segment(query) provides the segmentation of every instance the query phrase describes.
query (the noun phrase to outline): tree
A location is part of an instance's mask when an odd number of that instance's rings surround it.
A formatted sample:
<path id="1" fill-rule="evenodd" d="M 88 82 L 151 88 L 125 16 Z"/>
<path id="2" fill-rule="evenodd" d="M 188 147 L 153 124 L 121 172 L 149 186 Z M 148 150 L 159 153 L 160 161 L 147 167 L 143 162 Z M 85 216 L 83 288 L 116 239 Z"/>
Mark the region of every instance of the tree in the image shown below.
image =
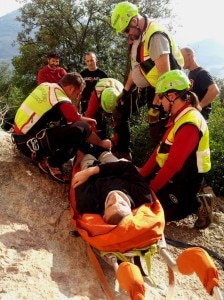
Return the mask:
<path id="1" fill-rule="evenodd" d="M 15 112 L 18 107 L 18 103 L 21 102 L 22 97 L 21 99 L 20 90 L 19 92 L 13 84 L 12 79 L 12 69 L 11 69 L 9 64 L 5 62 L 1 62 L 0 65 L 0 92 L 1 90 L 0 99 L 0 127 L 2 127 L 7 130 L 10 128 L 13 123 L 13 119 Z"/>
<path id="2" fill-rule="evenodd" d="M 217 85 L 218 85 L 220 92 L 219 97 L 222 104 L 224 104 L 224 84 L 223 79 L 218 78 L 214 78 Z"/>
<path id="3" fill-rule="evenodd" d="M 23 29 L 19 34 L 17 39 L 20 46 L 20 55 L 13 59 L 13 65 L 15 69 L 14 83 L 22 89 L 25 96 L 37 85 L 36 78 L 38 71 L 46 61 L 46 54 L 49 50 L 56 49 L 61 53 L 61 62 L 67 71 L 81 71 L 84 67 L 84 53 L 91 50 L 97 54 L 99 61 L 99 66 L 107 72 L 110 77 L 114 77 L 123 82 L 127 75 L 129 66 L 128 51 L 128 44 L 123 35 L 118 36 L 111 26 L 110 21 L 111 12 L 118 1 L 100 0 L 96 1 L 92 0 L 37 0 L 29 2 L 24 0 L 25 4 L 21 11 L 21 16 L 16 19 L 22 23 Z M 150 18 L 154 17 L 167 17 L 171 14 L 168 5 L 171 0 L 149 0 L 147 1 L 134 1 L 139 7 L 141 12 L 148 14 Z"/>

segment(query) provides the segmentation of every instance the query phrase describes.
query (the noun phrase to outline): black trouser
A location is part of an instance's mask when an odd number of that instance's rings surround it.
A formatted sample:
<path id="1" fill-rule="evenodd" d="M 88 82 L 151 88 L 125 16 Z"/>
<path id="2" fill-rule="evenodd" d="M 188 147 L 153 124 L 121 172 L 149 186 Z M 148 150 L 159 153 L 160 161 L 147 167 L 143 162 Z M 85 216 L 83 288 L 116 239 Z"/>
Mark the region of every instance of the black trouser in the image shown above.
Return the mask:
<path id="1" fill-rule="evenodd" d="M 100 106 L 94 116 L 95 121 L 96 119 L 97 124 L 96 126 L 97 130 L 97 134 L 101 139 L 105 139 L 108 138 L 107 122 L 108 114 L 105 112 L 103 110 Z"/>
<path id="2" fill-rule="evenodd" d="M 137 89 L 122 99 L 124 104 L 116 107 L 113 111 L 114 133 L 116 136 L 117 145 L 116 143 L 116 150 L 119 152 L 123 152 L 125 153 L 130 151 L 130 135 L 131 137 L 130 128 L 130 116 L 138 111 L 138 109 L 147 104 L 149 109 L 155 96 L 155 92 L 154 88 L 149 87 L 143 89 L 139 92 Z M 149 126 L 150 137 L 152 141 L 152 147 L 156 146 L 161 139 L 165 130 L 164 124 L 166 123 L 166 119 L 164 119 L 165 114 L 164 113 L 162 106 L 159 107 L 161 108 L 160 115 L 160 122 L 150 125 Z"/>
<path id="3" fill-rule="evenodd" d="M 87 152 L 88 144 L 84 141 L 90 136 L 91 132 L 89 125 L 85 122 L 80 121 L 72 124 L 62 126 L 54 127 L 44 130 L 38 133 L 35 137 L 31 137 L 28 135 L 23 135 L 13 134 L 13 137 L 18 148 L 23 154 L 35 160 L 40 161 L 45 157 L 49 156 L 49 164 L 53 166 L 60 166 L 66 162 L 71 158 L 75 156 L 78 149 L 82 150 L 83 152 Z"/>
<path id="4" fill-rule="evenodd" d="M 59 166 L 61 165 L 76 155 L 78 148 L 84 152 L 85 152 L 87 146 L 85 140 L 90 136 L 91 132 L 89 125 L 85 122 L 80 121 L 72 124 L 60 127 L 54 127 L 47 130 L 47 134 L 48 138 L 53 154 L 49 158 L 49 164 L 53 166 Z"/>
<path id="5" fill-rule="evenodd" d="M 204 181 L 204 175 L 200 172 L 194 179 L 189 181 L 188 179 L 182 181 L 178 180 L 174 180 L 168 183 L 156 193 L 156 195 L 162 206 L 164 210 L 165 218 L 166 222 L 178 220 L 182 219 L 193 213 L 197 213 L 198 208 L 199 204 L 197 200 L 197 194 L 201 188 Z"/>
<path id="6" fill-rule="evenodd" d="M 201 113 L 207 122 L 208 122 L 210 113 L 211 113 L 212 108 L 208 106 L 207 106 L 203 108 L 201 112 Z"/>

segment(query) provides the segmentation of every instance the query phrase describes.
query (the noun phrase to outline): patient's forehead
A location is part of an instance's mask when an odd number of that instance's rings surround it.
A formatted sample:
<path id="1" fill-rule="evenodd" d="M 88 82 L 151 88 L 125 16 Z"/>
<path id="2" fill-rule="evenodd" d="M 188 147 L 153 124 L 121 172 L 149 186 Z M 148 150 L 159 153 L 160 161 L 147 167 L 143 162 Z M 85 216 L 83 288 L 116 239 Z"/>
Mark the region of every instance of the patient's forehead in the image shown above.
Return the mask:
<path id="1" fill-rule="evenodd" d="M 131 207 L 131 203 L 129 197 L 124 193 L 118 190 L 114 190 L 114 191 L 109 192 L 105 200 L 105 208 L 106 210 L 108 205 L 111 206 L 115 205 L 116 206 L 121 206 L 119 205 L 125 206 L 123 205 Z"/>

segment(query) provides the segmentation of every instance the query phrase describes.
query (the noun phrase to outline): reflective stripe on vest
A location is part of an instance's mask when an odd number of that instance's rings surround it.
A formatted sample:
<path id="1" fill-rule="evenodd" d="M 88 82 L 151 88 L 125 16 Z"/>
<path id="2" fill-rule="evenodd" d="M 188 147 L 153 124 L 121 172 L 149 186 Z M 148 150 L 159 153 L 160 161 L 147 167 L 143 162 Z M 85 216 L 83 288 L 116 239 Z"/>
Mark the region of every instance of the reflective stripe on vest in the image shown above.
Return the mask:
<path id="1" fill-rule="evenodd" d="M 180 67 L 183 67 L 184 63 L 184 60 L 182 55 L 179 49 L 175 43 L 171 35 L 165 30 L 161 26 L 154 22 L 150 22 L 142 38 L 143 47 L 142 47 L 140 55 L 141 62 L 143 62 L 150 59 L 149 46 L 149 41 L 152 35 L 156 32 L 161 32 L 161 31 L 166 33 L 170 40 L 172 49 L 172 53 L 173 55 Z M 156 85 L 157 80 L 159 76 L 157 68 L 154 65 L 149 71 L 147 74 L 141 67 L 141 71 L 144 76 L 150 84 L 151 86 L 155 87 Z"/>
<path id="2" fill-rule="evenodd" d="M 202 136 L 201 136 L 196 153 L 197 164 L 198 172 L 200 173 L 204 173 L 208 172 L 211 168 L 210 156 L 209 141 L 209 133 L 208 128 L 206 122 L 200 112 L 196 109 L 192 107 L 187 107 L 178 115 L 174 122 L 175 122 L 167 137 L 165 141 L 165 145 L 167 145 L 166 149 L 170 149 L 174 141 L 176 133 L 180 127 L 184 124 L 194 124 L 200 131 Z M 168 157 L 169 153 L 159 153 L 160 146 L 157 153 L 156 160 L 160 167 L 163 166 Z"/>
<path id="3" fill-rule="evenodd" d="M 15 117 L 15 123 L 22 133 L 26 134 L 40 119 L 41 117 L 55 105 L 61 101 L 72 102 L 66 95 L 63 90 L 58 84 L 52 83 L 44 83 L 35 88 L 34 91 L 27 97 L 18 110 Z"/>

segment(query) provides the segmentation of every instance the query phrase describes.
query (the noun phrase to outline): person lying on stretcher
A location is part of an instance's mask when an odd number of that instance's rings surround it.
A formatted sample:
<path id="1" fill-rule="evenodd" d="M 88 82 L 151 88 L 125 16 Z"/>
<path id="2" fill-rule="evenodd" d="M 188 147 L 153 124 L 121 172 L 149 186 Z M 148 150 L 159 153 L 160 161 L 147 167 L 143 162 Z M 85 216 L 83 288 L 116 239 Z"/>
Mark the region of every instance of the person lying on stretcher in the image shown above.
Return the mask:
<path id="1" fill-rule="evenodd" d="M 89 213 L 100 214 L 106 223 L 116 225 L 126 216 L 132 214 L 132 208 L 136 208 L 146 203 L 153 203 L 151 191 L 146 181 L 140 174 L 134 165 L 129 161 L 123 159 L 119 160 L 110 151 L 104 151 L 99 155 L 98 160 L 92 154 L 86 154 L 83 158 L 80 164 L 80 171 L 75 174 L 72 180 L 72 185 L 75 189 L 76 199 L 76 209 L 80 214 Z"/>

